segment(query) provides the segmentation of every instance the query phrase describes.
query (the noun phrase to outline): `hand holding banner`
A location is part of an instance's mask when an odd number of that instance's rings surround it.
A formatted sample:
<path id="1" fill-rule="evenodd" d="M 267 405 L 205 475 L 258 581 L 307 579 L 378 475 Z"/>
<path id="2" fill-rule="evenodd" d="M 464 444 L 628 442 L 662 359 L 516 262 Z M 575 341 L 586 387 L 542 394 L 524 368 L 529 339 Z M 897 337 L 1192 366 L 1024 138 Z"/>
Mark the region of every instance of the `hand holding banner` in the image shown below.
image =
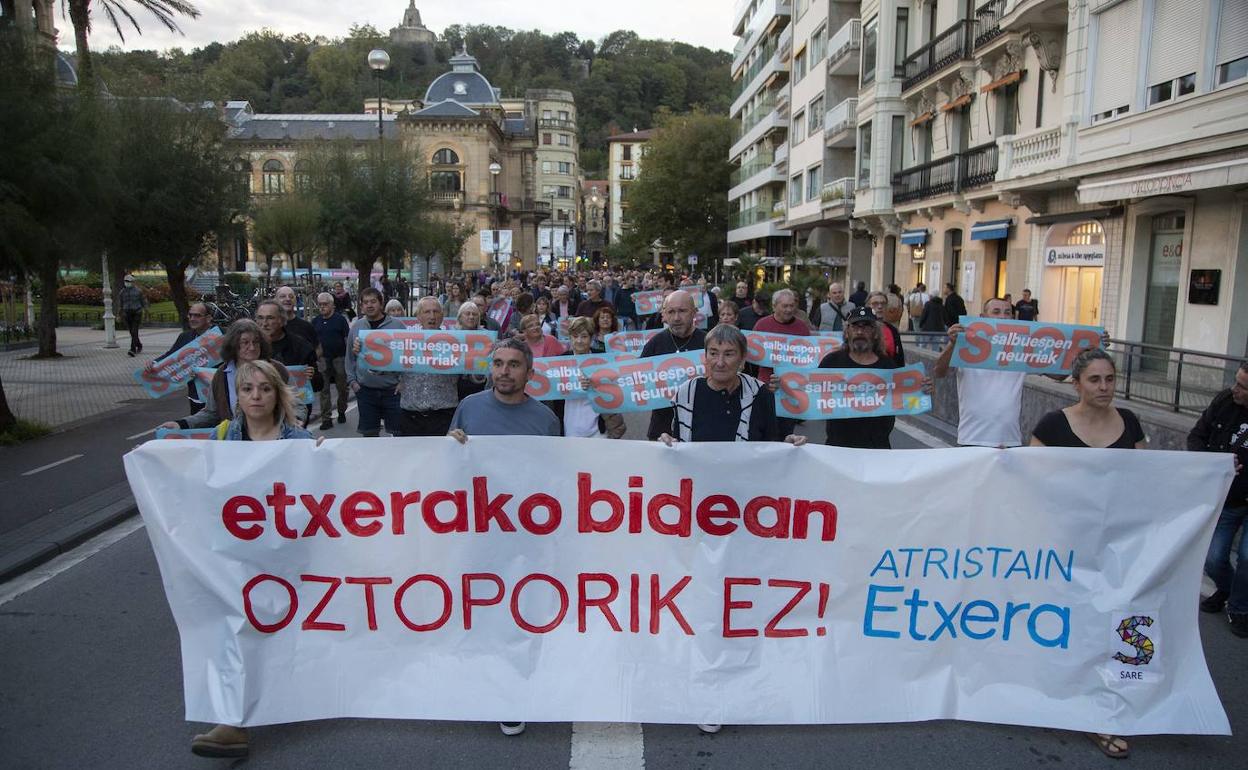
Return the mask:
<path id="1" fill-rule="evenodd" d="M 747 348 L 746 361 L 767 368 L 789 367 L 805 369 L 817 367 L 824 356 L 840 349 L 841 345 L 840 339 L 826 336 L 805 336 L 753 331 L 746 331 Z"/>
<path id="2" fill-rule="evenodd" d="M 778 368 L 773 378 L 779 382 L 775 408 L 778 416 L 808 420 L 821 420 L 919 414 L 931 411 L 931 396 L 922 392 L 925 375 L 923 366 L 915 365 L 896 369 L 804 369 Z"/>
<path id="3" fill-rule="evenodd" d="M 185 429 L 174 429 L 158 428 L 155 434 L 155 439 L 160 440 L 217 440 L 217 426 L 211 426 L 213 427 Z"/>
<path id="4" fill-rule="evenodd" d="M 358 358 L 358 366 L 376 371 L 392 371 L 406 373 L 461 374 L 483 374 L 489 370 L 489 356 L 496 337 L 495 332 L 486 330 L 414 330 L 378 329 L 360 331 L 361 348 Z"/>
<path id="5" fill-rule="evenodd" d="M 286 366 L 290 376 L 290 381 L 289 385 L 294 394 L 296 402 L 302 404 L 314 404 L 315 395 L 311 383 L 312 371 L 310 367 L 302 365 L 300 366 Z"/>
<path id="6" fill-rule="evenodd" d="M 691 378 L 705 375 L 704 353 L 700 350 L 643 358 L 631 361 L 582 368 L 582 372 L 590 381 L 589 396 L 592 408 L 599 413 L 645 412 L 672 406 L 675 390 Z"/>
<path id="7" fill-rule="evenodd" d="M 632 331 L 610 333 L 605 336 L 604 343 L 608 352 L 639 354 L 649 340 L 665 330 L 661 328 L 657 329 Z"/>
<path id="8" fill-rule="evenodd" d="M 660 312 L 665 293 L 666 292 L 659 290 L 653 291 L 640 291 L 634 292 L 632 296 L 637 315 L 642 316 L 654 314 Z"/>
<path id="9" fill-rule="evenodd" d="M 135 371 L 134 378 L 151 398 L 161 398 L 177 387 L 193 380 L 195 368 L 213 366 L 221 361 L 220 353 L 224 338 L 219 328 L 213 327 L 162 360 L 152 362 L 149 366 Z"/>
<path id="10" fill-rule="evenodd" d="M 1102 327 L 998 319 L 963 316 L 958 320 L 965 330 L 958 336 L 950 365 L 954 367 L 1025 372 L 1035 374 L 1069 374 L 1075 359 L 1082 351 L 1101 346 L 1103 331 Z"/>
<path id="11" fill-rule="evenodd" d="M 582 372 L 584 367 L 612 364 L 619 361 L 636 359 L 633 354 L 609 353 L 602 354 L 592 353 L 591 354 L 535 358 L 533 371 L 526 387 L 526 394 L 538 400 L 556 400 L 572 398 L 587 398 L 587 393 L 581 388 Z"/>

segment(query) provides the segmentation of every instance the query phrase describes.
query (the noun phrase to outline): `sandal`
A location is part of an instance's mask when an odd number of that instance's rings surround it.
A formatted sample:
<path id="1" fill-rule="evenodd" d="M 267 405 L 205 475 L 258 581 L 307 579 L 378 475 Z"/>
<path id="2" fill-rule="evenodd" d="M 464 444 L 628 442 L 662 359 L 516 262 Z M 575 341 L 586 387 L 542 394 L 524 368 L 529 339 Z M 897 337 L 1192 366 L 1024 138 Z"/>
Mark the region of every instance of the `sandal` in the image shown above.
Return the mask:
<path id="1" fill-rule="evenodd" d="M 1119 736 L 1094 733 L 1084 733 L 1098 748 L 1105 756 L 1116 759 L 1124 759 L 1130 756 L 1130 749 L 1125 739 Z"/>

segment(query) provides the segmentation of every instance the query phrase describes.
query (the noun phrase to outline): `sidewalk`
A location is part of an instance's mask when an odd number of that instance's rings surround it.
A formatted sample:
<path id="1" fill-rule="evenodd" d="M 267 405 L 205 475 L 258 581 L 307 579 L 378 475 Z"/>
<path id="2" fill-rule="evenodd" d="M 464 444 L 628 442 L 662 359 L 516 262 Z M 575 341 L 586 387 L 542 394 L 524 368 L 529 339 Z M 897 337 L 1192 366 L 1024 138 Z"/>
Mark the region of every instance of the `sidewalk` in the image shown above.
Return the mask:
<path id="1" fill-rule="evenodd" d="M 133 372 L 146 362 L 165 352 L 179 333 L 179 329 L 146 329 L 141 333 L 145 351 L 132 359 L 127 354 L 129 339 L 124 333 L 118 335 L 118 349 L 105 349 L 103 331 L 85 328 L 61 327 L 57 329 L 58 349 L 64 358 L 31 361 L 35 348 L 0 352 L 0 377 L 11 409 L 20 419 L 33 420 L 59 430 L 126 405 L 151 401 L 133 378 Z"/>

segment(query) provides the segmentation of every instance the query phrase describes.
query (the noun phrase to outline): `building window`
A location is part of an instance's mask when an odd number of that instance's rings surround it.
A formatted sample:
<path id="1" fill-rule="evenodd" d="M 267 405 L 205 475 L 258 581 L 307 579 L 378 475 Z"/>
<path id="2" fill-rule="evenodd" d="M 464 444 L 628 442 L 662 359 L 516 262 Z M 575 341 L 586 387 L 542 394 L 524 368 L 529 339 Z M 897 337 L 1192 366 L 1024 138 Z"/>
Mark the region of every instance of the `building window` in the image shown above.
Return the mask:
<path id="1" fill-rule="evenodd" d="M 620 171 L 619 178 L 623 180 L 631 180 L 635 178 L 635 167 L 631 165 L 620 166 Z"/>
<path id="2" fill-rule="evenodd" d="M 279 160 L 272 159 L 265 162 L 262 167 L 262 190 L 264 194 L 281 194 L 285 192 L 285 173 L 283 164 Z"/>
<path id="3" fill-rule="evenodd" d="M 871 132 L 872 125 L 869 121 L 858 127 L 858 187 L 870 187 L 872 140 Z"/>
<path id="4" fill-rule="evenodd" d="M 563 174 L 569 175 L 573 173 L 572 166 L 574 165 L 570 162 L 564 162 L 560 161 L 562 162 L 558 162 L 558 173 Z"/>
<path id="5" fill-rule="evenodd" d="M 569 111 L 562 110 L 558 112 L 559 119 L 563 121 L 570 121 L 570 115 Z"/>
<path id="6" fill-rule="evenodd" d="M 794 115 L 792 121 L 792 134 L 791 145 L 796 145 L 805 139 L 805 122 L 806 112 L 804 109 Z"/>
<path id="7" fill-rule="evenodd" d="M 443 148 L 434 153 L 432 160 L 433 165 L 458 165 L 460 161 L 458 155 L 452 150 L 448 148 Z"/>
<path id="8" fill-rule="evenodd" d="M 822 189 L 822 182 L 821 165 L 817 165 L 807 170 L 806 175 L 806 180 L 807 184 L 806 191 L 806 201 L 818 199 L 821 195 Z"/>
<path id="9" fill-rule="evenodd" d="M 1215 84 L 1220 85 L 1248 77 L 1248 3 L 1236 0 L 1222 0 L 1218 23 L 1218 36 L 1215 54 Z"/>
<path id="10" fill-rule="evenodd" d="M 551 161 L 542 161 L 542 172 L 546 174 L 552 173 L 553 166 Z"/>
<path id="11" fill-rule="evenodd" d="M 546 109 L 542 113 L 542 119 L 548 120 L 552 118 L 552 110 Z"/>
<path id="12" fill-rule="evenodd" d="M 824 58 L 826 50 L 826 41 L 827 27 L 825 23 L 819 27 L 810 38 L 810 61 L 812 67 Z"/>
<path id="13" fill-rule="evenodd" d="M 804 50 L 793 57 L 793 78 L 794 82 L 800 81 L 805 76 L 807 69 L 806 51 Z"/>
<path id="14" fill-rule="evenodd" d="M 623 144 L 622 147 L 622 159 L 625 161 L 632 161 L 632 150 L 633 148 L 631 144 Z"/>
<path id="15" fill-rule="evenodd" d="M 890 131 L 890 172 L 895 174 L 901 171 L 904 166 L 904 116 L 895 115 L 891 118 Z"/>
<path id="16" fill-rule="evenodd" d="M 897 8 L 897 18 L 895 34 L 894 76 L 899 77 L 904 77 L 904 63 L 908 53 L 908 34 L 909 8 Z"/>
<path id="17" fill-rule="evenodd" d="M 1166 81 L 1150 87 L 1148 94 L 1148 105 L 1151 106 L 1169 101 L 1175 98 L 1194 93 L 1196 89 L 1196 76 L 1194 72 L 1171 81 Z"/>
<path id="18" fill-rule="evenodd" d="M 294 182 L 296 191 L 301 192 L 306 192 L 310 190 L 311 184 L 310 163 L 306 160 L 297 160 L 294 166 Z"/>
<path id="19" fill-rule="evenodd" d="M 1018 111 L 1018 84 L 1014 83 L 1000 88 L 994 92 L 996 112 L 996 136 L 1014 135 L 1017 131 L 1018 125 L 1017 115 Z M 1039 83 L 1039 91 L 1044 89 L 1043 83 Z"/>
<path id="20" fill-rule="evenodd" d="M 430 173 L 430 188 L 435 192 L 457 192 L 461 190 L 461 177 L 459 171 L 441 170 L 437 170 Z"/>
<path id="21" fill-rule="evenodd" d="M 808 123 L 807 132 L 808 136 L 813 136 L 823 129 L 824 109 L 823 110 L 824 97 L 821 95 L 811 101 L 807 112 L 808 116 Z"/>
<path id="22" fill-rule="evenodd" d="M 874 81 L 877 55 L 878 27 L 878 18 L 873 18 L 863 27 L 861 50 L 862 63 L 861 86 L 865 87 Z"/>
<path id="23" fill-rule="evenodd" d="M 542 145 L 551 145 L 553 140 L 552 134 L 547 132 L 542 134 Z"/>
<path id="24" fill-rule="evenodd" d="M 248 194 L 253 193 L 253 172 L 252 167 L 249 161 L 243 158 L 236 158 L 232 165 L 233 171 L 238 175 L 240 184 L 245 188 Z"/>
<path id="25" fill-rule="evenodd" d="M 1125 0 L 1096 15 L 1096 53 L 1094 65 L 1091 116 L 1095 123 L 1130 112 L 1132 97 L 1135 92 L 1138 72 L 1137 55 L 1141 34 L 1141 0 Z"/>
<path id="26" fill-rule="evenodd" d="M 1244 78 L 1248 75 L 1248 56 L 1246 56 L 1224 64 L 1218 65 L 1216 83 L 1219 85 L 1236 80 Z"/>
<path id="27" fill-rule="evenodd" d="M 569 211 L 565 209 L 559 209 L 557 212 L 557 220 L 564 222 L 569 222 Z"/>
<path id="28" fill-rule="evenodd" d="M 566 134 L 559 134 L 559 146 L 570 146 L 570 135 Z"/>
<path id="29" fill-rule="evenodd" d="M 790 180 L 788 202 L 790 207 L 795 207 L 801 204 L 802 200 L 802 187 L 803 175 L 800 173 L 793 176 Z"/>
<path id="30" fill-rule="evenodd" d="M 557 192 L 559 198 L 570 199 L 572 196 L 572 186 L 557 186 L 558 194 Z"/>

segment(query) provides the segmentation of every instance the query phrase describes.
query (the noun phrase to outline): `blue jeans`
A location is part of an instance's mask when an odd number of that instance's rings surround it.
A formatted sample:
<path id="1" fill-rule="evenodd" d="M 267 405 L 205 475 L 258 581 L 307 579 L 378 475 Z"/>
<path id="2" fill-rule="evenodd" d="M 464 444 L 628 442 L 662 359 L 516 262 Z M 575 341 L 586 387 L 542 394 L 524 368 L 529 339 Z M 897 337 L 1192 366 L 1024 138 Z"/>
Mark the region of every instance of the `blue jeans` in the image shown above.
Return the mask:
<path id="1" fill-rule="evenodd" d="M 358 422 L 357 431 L 364 437 L 378 437 L 383 419 L 387 431 L 392 437 L 401 435 L 403 413 L 400 404 L 400 396 L 391 388 L 373 388 L 361 386 L 357 393 Z"/>
<path id="2" fill-rule="evenodd" d="M 1205 571 L 1214 582 L 1218 591 L 1229 593 L 1227 612 L 1232 613 L 1248 613 L 1248 537 L 1241 537 L 1237 551 L 1237 567 L 1232 569 L 1229 557 L 1235 535 L 1248 517 L 1248 505 L 1227 506 L 1223 509 L 1216 525 L 1205 564 Z"/>

